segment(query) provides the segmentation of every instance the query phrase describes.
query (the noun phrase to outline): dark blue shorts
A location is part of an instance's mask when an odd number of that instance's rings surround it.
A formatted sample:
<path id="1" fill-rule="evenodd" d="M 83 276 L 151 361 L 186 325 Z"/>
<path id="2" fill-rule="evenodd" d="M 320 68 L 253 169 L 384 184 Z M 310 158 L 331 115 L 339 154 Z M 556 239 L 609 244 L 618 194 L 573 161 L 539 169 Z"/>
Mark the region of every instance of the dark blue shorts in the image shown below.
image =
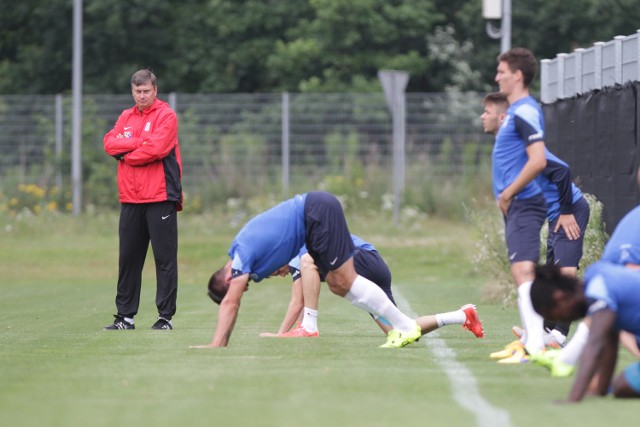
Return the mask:
<path id="1" fill-rule="evenodd" d="M 559 267 L 578 267 L 583 254 L 583 239 L 588 225 L 590 214 L 590 209 L 587 201 L 583 197 L 579 201 L 574 204 L 574 216 L 581 230 L 581 234 L 578 240 L 569 240 L 566 235 L 564 229 L 560 228 L 557 233 L 552 232 L 556 226 L 558 220 L 557 218 L 549 224 L 549 230 L 547 242 L 547 264 L 553 264 Z"/>
<path id="2" fill-rule="evenodd" d="M 340 202 L 334 195 L 326 192 L 309 192 L 307 195 L 304 210 L 306 226 L 305 240 L 308 251 L 319 270 L 323 275 L 338 268 L 354 255 L 354 246 Z"/>
<path id="3" fill-rule="evenodd" d="M 513 200 L 505 218 L 505 235 L 507 244 L 509 260 L 512 263 L 523 261 L 531 261 L 537 264 L 540 254 L 540 234 L 542 226 L 546 218 L 546 202 L 542 194 L 526 199 L 517 199 Z"/>
<path id="4" fill-rule="evenodd" d="M 377 251 L 373 251 L 356 248 L 354 255 L 354 266 L 356 273 L 371 281 L 383 290 L 390 300 L 395 304 L 391 288 L 392 282 L 391 273 L 385 261 Z M 299 269 L 290 266 L 290 271 L 293 281 L 301 278 Z M 320 277 L 321 281 L 325 281 L 325 275 L 320 272 Z"/>
<path id="5" fill-rule="evenodd" d="M 373 251 L 358 249 L 357 248 L 354 257 L 354 264 L 356 272 L 360 275 L 371 281 L 381 288 L 389 298 L 395 305 L 395 301 L 392 294 L 391 285 L 391 273 L 387 265 L 384 260 L 377 251 Z"/>

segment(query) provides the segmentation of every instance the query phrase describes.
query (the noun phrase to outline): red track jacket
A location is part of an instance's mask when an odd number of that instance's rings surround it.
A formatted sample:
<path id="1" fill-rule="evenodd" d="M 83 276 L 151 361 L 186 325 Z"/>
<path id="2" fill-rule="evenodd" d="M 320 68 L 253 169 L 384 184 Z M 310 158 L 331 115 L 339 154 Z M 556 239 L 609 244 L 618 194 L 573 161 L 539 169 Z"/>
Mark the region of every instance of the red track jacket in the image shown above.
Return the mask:
<path id="1" fill-rule="evenodd" d="M 113 129 L 106 134 L 103 140 L 105 151 L 119 161 L 117 175 L 120 203 L 149 203 L 167 201 L 175 202 L 178 210 L 182 210 L 182 167 L 178 139 L 178 126 L 176 114 L 167 103 L 156 99 L 154 103 L 142 112 L 135 106 L 122 112 Z"/>

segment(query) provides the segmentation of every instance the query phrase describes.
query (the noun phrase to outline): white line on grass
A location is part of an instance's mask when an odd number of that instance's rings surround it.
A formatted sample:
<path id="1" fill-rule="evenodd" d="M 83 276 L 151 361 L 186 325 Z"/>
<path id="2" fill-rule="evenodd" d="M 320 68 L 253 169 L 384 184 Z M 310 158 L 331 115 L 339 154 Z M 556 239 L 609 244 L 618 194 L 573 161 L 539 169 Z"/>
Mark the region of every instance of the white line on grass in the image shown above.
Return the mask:
<path id="1" fill-rule="evenodd" d="M 476 379 L 464 365 L 456 360 L 456 352 L 447 346 L 445 341 L 435 331 L 430 333 L 421 341 L 435 353 L 437 362 L 443 369 L 451 381 L 453 396 L 457 403 L 474 415 L 478 426 L 483 427 L 510 427 L 511 425 L 509 413 L 505 410 L 493 406 L 483 398 L 479 392 Z M 411 317 L 417 317 L 406 300 L 394 286 L 393 294 L 398 307 L 406 314 Z"/>

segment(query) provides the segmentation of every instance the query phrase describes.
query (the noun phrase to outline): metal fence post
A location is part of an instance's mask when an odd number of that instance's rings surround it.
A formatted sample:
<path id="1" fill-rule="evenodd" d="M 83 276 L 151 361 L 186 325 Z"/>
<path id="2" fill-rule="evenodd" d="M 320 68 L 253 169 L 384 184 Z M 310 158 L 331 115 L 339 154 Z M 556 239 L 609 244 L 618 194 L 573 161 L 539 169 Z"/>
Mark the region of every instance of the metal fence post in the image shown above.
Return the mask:
<path id="1" fill-rule="evenodd" d="M 81 150 L 82 138 L 82 8 L 82 0 L 74 0 L 73 9 L 73 67 L 72 80 L 73 102 L 72 135 L 72 193 L 73 215 L 79 215 L 82 210 L 82 154 Z"/>
<path id="2" fill-rule="evenodd" d="M 399 225 L 399 213 L 402 197 L 404 190 L 405 164 L 405 89 L 409 79 L 409 74 L 405 71 L 378 71 L 378 77 L 381 82 L 387 103 L 392 114 L 393 132 L 393 191 L 394 195 L 393 214 L 393 221 L 395 225 Z"/>
<path id="3" fill-rule="evenodd" d="M 55 172 L 55 185 L 62 194 L 62 179 L 61 162 L 63 146 L 63 98 L 62 94 L 57 94 L 55 98 L 55 166 L 54 164 Z"/>
<path id="4" fill-rule="evenodd" d="M 282 95 L 282 126 L 281 131 L 282 135 L 281 138 L 282 154 L 281 159 L 282 165 L 282 187 L 283 195 L 285 199 L 289 197 L 290 163 L 290 145 L 289 100 L 289 93 L 285 91 Z"/>

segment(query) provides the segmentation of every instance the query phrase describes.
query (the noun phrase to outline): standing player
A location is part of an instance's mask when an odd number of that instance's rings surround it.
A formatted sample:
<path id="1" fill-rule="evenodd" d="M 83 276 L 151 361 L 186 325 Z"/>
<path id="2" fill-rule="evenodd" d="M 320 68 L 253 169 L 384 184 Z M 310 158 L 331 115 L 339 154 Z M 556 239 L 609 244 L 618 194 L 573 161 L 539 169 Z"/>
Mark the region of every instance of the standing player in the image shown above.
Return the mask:
<path id="1" fill-rule="evenodd" d="M 181 183 L 182 169 L 179 145 L 177 116 L 167 103 L 157 99 L 156 77 L 151 71 L 142 69 L 134 73 L 131 79 L 131 90 L 136 106 L 122 112 L 113 129 L 104 136 L 104 147 L 106 152 L 118 161 L 118 185 L 121 207 L 119 227 L 120 254 L 116 301 L 117 312 L 114 323 L 105 327 L 106 330 L 119 330 L 134 329 L 134 317 L 138 311 L 144 263 L 150 241 L 155 261 L 157 282 L 156 299 L 158 318 L 151 329 L 172 330 L 172 318 L 176 311 L 178 276 L 177 251 L 178 247 L 177 212 L 182 209 L 182 188 Z"/>
<path id="2" fill-rule="evenodd" d="M 629 366 L 612 381 L 617 359 L 620 331 L 626 331 L 640 337 L 640 274 L 631 269 L 604 261 L 599 261 L 586 269 L 584 282 L 577 278 L 563 275 L 557 268 L 548 266 L 536 269 L 536 276 L 531 289 L 531 297 L 535 310 L 544 317 L 552 320 L 570 322 L 585 317 L 584 323 L 589 327 L 588 341 L 580 358 L 578 373 L 567 400 L 569 402 L 578 402 L 588 395 L 604 396 L 611 390 L 616 397 L 640 397 L 640 361 Z"/>
<path id="3" fill-rule="evenodd" d="M 530 51 L 524 48 L 515 48 L 499 55 L 496 78 L 501 93 L 505 94 L 510 105 L 497 135 L 492 154 L 493 167 L 493 188 L 498 206 L 505 218 L 505 233 L 512 276 L 517 287 L 519 312 L 522 323 L 528 331 L 524 346 L 507 359 L 500 360 L 504 363 L 518 363 L 527 360 L 527 353 L 534 354 L 544 349 L 543 332 L 543 319 L 533 310 L 529 292 L 534 275 L 534 270 L 539 258 L 540 244 L 540 232 L 546 216 L 546 203 L 537 178 L 546 166 L 544 135 L 544 118 L 539 105 L 529 94 L 529 86 L 533 80 L 537 69 L 536 59 Z"/>
<path id="4" fill-rule="evenodd" d="M 272 274 L 287 268 L 288 262 L 297 255 L 305 243 L 308 250 L 333 293 L 346 298 L 355 306 L 388 320 L 392 326 L 385 343 L 380 347 L 399 348 L 416 341 L 421 335 L 421 328 L 415 321 L 404 314 L 394 305 L 379 287 L 355 271 L 353 259 L 354 247 L 340 203 L 333 194 L 322 192 L 309 192 L 285 201 L 251 219 L 236 236 L 228 252 L 230 260 L 212 276 L 213 289 L 229 288 L 220 304 L 217 323 L 212 342 L 208 345 L 196 347 L 222 347 L 227 346 L 236 321 L 242 296 L 250 280 L 258 282 Z"/>
<path id="5" fill-rule="evenodd" d="M 583 251 L 583 243 L 590 216 L 590 208 L 581 191 L 573 184 L 569 167 L 566 163 L 547 150 L 546 151 L 547 164 L 540 177 L 540 181 L 547 204 L 548 233 L 547 244 L 547 264 L 552 264 L 558 266 L 563 274 L 576 277 Z M 550 330 L 552 343 L 563 346 L 569 333 L 570 324 L 562 322 L 557 323 L 545 321 L 545 330 Z"/>
<path id="6" fill-rule="evenodd" d="M 583 240 L 589 218 L 589 207 L 581 192 L 572 182 L 569 166 L 545 148 L 546 166 L 538 178 L 547 204 L 547 218 L 549 225 L 549 230 L 547 242 L 547 263 L 559 266 L 564 274 L 576 276 L 579 264 L 583 251 Z M 484 131 L 495 136 L 505 116 L 508 105 L 507 97 L 501 93 L 493 93 L 486 96 L 483 100 L 484 112 L 481 117 Z M 544 335 L 545 345 L 551 345 L 557 347 L 564 345 L 570 324 L 561 323 L 557 324 L 545 321 L 544 329 L 550 331 Z M 492 354 L 493 358 L 507 358 L 520 349 L 522 345 L 518 342 L 513 342 L 503 350 Z M 524 343 L 524 330 L 514 326 L 514 331 Z"/>
<path id="7" fill-rule="evenodd" d="M 291 298 L 285 317 L 277 334 L 261 333 L 262 337 L 280 337 L 291 338 L 319 336 L 317 323 L 318 311 L 318 301 L 320 290 L 320 284 L 323 278 L 305 247 L 300 254 L 290 262 L 289 269 L 293 280 Z M 350 235 L 356 249 L 353 258 L 356 272 L 378 285 L 395 305 L 391 287 L 391 273 L 386 263 L 374 246 L 355 235 Z M 459 324 L 479 338 L 484 337 L 484 332 L 475 307 L 470 303 L 455 311 L 420 317 L 416 321 L 420 326 L 423 335 L 448 324 Z M 390 323 L 385 319 L 370 313 L 371 316 L 386 335 L 391 328 Z M 295 328 L 290 329 L 301 315 L 301 324 Z"/>

